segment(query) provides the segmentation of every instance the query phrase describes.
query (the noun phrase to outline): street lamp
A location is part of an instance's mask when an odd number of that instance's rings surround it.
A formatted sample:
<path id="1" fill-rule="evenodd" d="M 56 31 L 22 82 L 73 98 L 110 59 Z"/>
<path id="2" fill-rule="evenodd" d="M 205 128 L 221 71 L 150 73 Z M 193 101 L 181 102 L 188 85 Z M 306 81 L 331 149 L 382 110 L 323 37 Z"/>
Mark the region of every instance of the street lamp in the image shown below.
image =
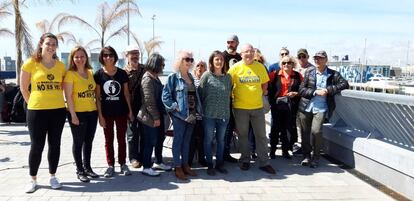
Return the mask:
<path id="1" fill-rule="evenodd" d="M 154 33 L 154 29 L 155 19 L 156 15 L 154 13 L 151 19 L 153 20 L 153 40 L 155 36 Z"/>

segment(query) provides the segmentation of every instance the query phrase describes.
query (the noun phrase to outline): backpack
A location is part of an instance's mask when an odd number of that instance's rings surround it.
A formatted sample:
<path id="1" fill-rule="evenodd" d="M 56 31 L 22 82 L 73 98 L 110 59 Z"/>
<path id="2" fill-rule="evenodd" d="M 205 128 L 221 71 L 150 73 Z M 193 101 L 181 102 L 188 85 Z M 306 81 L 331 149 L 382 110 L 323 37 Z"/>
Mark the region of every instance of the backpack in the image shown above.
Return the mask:
<path id="1" fill-rule="evenodd" d="M 22 94 L 20 90 L 18 90 L 13 100 L 13 102 L 11 112 L 11 121 L 14 122 L 22 123 L 26 122 L 26 108 L 27 106 L 24 99 Z"/>

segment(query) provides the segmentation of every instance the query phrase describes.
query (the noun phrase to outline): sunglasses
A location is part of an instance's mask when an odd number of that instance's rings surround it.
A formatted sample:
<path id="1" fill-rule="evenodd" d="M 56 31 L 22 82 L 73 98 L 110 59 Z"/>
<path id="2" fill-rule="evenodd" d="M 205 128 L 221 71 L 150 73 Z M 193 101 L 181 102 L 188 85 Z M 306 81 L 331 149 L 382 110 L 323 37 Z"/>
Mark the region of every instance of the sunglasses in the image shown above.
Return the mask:
<path id="1" fill-rule="evenodd" d="M 280 56 L 285 56 L 289 55 L 289 53 L 281 53 Z"/>
<path id="2" fill-rule="evenodd" d="M 287 65 L 285 64 L 291 65 L 295 62 L 287 61 L 289 62 L 281 62 L 282 65 Z"/>
<path id="3" fill-rule="evenodd" d="M 304 55 L 300 55 L 299 57 L 298 55 L 298 59 L 306 59 L 308 57 Z"/>
<path id="4" fill-rule="evenodd" d="M 188 58 L 183 58 L 183 60 L 185 60 L 187 62 L 193 63 L 194 61 L 194 59 L 192 58 L 186 57 Z"/>
<path id="5" fill-rule="evenodd" d="M 103 58 L 107 58 L 108 57 L 113 58 L 115 55 L 111 53 L 108 54 L 104 53 L 103 56 Z"/>

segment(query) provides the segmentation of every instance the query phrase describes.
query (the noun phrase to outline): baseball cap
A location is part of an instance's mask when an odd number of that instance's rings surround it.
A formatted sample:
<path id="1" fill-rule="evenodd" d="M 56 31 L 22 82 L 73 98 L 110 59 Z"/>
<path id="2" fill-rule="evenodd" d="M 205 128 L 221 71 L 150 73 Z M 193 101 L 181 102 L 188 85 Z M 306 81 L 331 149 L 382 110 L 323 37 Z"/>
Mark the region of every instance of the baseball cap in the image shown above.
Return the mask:
<path id="1" fill-rule="evenodd" d="M 302 48 L 298 50 L 297 55 L 298 56 L 302 54 L 305 54 L 306 56 L 310 56 L 309 55 L 306 49 Z"/>
<path id="2" fill-rule="evenodd" d="M 317 57 L 327 58 L 327 53 L 325 51 L 321 50 L 321 51 L 316 52 L 314 56 L 314 58 Z"/>
<path id="3" fill-rule="evenodd" d="M 138 51 L 140 51 L 139 47 L 135 45 L 130 45 L 126 47 L 125 52 Z"/>
<path id="4" fill-rule="evenodd" d="M 232 41 L 239 42 L 239 40 L 237 36 L 238 35 L 232 35 L 228 37 L 227 40 L 228 41 Z"/>

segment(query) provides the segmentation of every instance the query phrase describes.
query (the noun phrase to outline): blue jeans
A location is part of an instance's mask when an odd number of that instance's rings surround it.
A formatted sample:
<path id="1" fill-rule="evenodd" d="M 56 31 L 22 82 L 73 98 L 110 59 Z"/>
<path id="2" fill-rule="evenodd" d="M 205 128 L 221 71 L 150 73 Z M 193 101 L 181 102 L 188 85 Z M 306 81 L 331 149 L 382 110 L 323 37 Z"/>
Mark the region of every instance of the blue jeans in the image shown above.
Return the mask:
<path id="1" fill-rule="evenodd" d="M 182 167 L 180 166 L 188 165 L 189 152 L 191 136 L 193 131 L 194 125 L 187 122 L 176 117 L 172 115 L 172 119 L 174 132 L 173 144 L 172 149 L 174 165 L 177 167 Z"/>
<path id="2" fill-rule="evenodd" d="M 208 167 L 212 167 L 213 163 L 212 156 L 212 146 L 211 146 L 213 139 L 215 133 L 217 145 L 216 162 L 216 166 L 218 165 L 222 165 L 224 161 L 223 156 L 224 158 L 224 139 L 226 131 L 226 130 L 229 120 L 223 119 L 219 119 L 213 118 L 203 117 L 204 129 L 204 152 L 205 154 Z"/>
<path id="3" fill-rule="evenodd" d="M 157 142 L 157 140 L 158 136 L 161 131 L 160 128 L 162 127 L 151 127 L 144 124 L 141 125 L 143 125 L 143 129 L 142 138 L 144 147 L 143 150 L 142 159 L 143 167 L 146 168 L 151 168 L 152 166 L 152 153 Z"/>

